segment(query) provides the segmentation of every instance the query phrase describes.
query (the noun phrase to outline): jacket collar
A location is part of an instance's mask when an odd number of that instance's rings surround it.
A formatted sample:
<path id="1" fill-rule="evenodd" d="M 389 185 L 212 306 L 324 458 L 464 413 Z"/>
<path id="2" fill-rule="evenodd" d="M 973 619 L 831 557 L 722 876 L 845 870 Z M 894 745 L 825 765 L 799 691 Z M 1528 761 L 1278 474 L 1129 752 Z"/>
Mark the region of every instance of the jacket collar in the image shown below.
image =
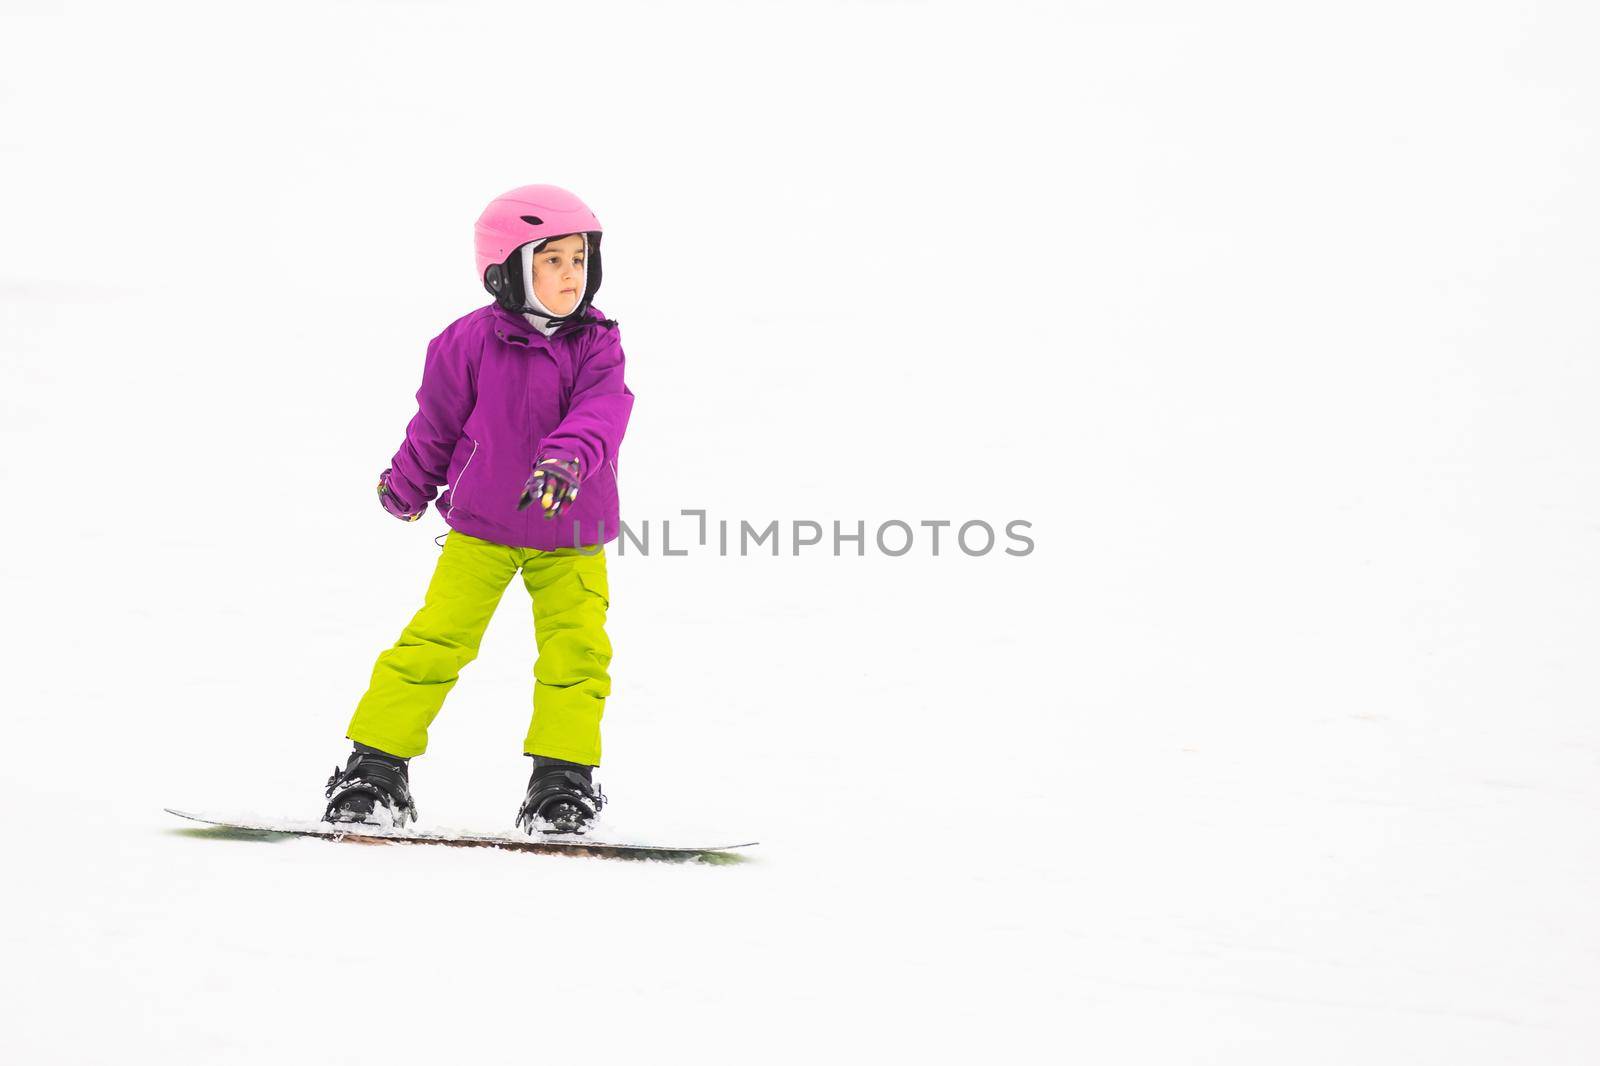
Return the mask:
<path id="1" fill-rule="evenodd" d="M 495 335 L 504 342 L 529 347 L 550 347 L 553 342 L 572 335 L 566 330 L 560 330 L 552 337 L 546 337 L 519 314 L 506 311 L 497 304 L 490 304 L 489 308 Z M 604 321 L 604 316 L 591 306 L 584 310 L 585 319 Z"/>

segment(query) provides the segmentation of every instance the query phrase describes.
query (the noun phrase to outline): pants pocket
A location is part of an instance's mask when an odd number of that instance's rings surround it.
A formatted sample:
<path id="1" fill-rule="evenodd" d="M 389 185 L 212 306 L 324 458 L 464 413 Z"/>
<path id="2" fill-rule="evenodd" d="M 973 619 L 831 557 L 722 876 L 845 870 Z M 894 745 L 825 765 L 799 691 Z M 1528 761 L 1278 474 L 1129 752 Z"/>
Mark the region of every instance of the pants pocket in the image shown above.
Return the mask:
<path id="1" fill-rule="evenodd" d="M 578 570 L 577 575 L 580 582 L 586 590 L 599 596 L 609 609 L 609 588 L 608 577 L 604 569 L 593 569 L 586 567 Z"/>

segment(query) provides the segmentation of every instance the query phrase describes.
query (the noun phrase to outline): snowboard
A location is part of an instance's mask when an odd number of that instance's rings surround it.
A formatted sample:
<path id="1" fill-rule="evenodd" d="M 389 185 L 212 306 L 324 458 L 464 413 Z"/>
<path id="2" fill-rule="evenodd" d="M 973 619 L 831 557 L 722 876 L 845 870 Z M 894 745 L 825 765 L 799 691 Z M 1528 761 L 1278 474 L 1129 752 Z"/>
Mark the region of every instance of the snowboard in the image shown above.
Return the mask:
<path id="1" fill-rule="evenodd" d="M 626 858 L 718 862 L 740 861 L 743 857 L 734 853 L 736 849 L 753 847 L 757 842 L 689 846 L 629 841 L 621 839 L 572 834 L 541 834 L 535 837 L 511 829 L 502 833 L 467 833 L 413 826 L 393 828 L 359 824 L 263 819 L 252 817 L 225 817 L 165 808 L 166 813 L 213 827 L 217 836 L 240 834 L 261 839 L 281 839 L 289 837 L 312 837 L 351 843 L 421 845 L 498 848 L 504 850 Z"/>

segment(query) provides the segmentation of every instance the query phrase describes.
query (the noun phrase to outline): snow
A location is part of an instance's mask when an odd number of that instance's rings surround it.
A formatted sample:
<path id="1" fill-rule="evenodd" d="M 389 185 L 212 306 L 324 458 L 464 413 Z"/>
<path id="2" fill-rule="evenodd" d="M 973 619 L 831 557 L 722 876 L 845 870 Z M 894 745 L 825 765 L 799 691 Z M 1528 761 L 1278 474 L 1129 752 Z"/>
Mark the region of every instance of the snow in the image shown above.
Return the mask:
<path id="1" fill-rule="evenodd" d="M 1600 493 L 1596 492 L 1597 17 L 1585 4 L 714 4 L 8 5 L 0 45 L 5 196 L 0 198 L 0 452 L 10 503 L 2 544 L 7 870 L 0 888 L 0 1061 L 42 1063 L 835 1061 L 1583 1065 L 1598 1059 Z M 421 603 L 442 522 L 395 523 L 371 493 L 411 414 L 426 340 L 484 298 L 471 282 L 470 221 L 491 195 L 531 180 L 577 190 L 607 226 L 604 310 L 621 322 L 637 406 L 619 468 L 626 514 L 693 550 L 611 558 L 614 689 L 600 774 L 618 824 L 761 840 L 745 863 L 714 865 L 195 835 L 164 806 L 313 818 L 372 662 Z M 524 787 L 532 619 L 515 584 L 412 773 L 428 825 L 507 831 Z M 731 523 L 866 523 L 865 554 L 722 555 L 694 543 L 685 507 Z M 967 520 L 1031 522 L 1032 554 L 966 556 L 947 538 Z M 912 552 L 889 558 L 870 534 L 895 519 L 917 531 Z M 952 520 L 935 557 L 920 522 Z"/>

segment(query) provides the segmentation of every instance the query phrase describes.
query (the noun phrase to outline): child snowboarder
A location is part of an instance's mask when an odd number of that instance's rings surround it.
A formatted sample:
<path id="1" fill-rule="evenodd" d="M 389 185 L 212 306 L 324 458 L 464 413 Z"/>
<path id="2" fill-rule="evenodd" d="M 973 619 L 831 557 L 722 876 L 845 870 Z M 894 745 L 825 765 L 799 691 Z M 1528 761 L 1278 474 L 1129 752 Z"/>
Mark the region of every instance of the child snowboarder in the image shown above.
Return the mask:
<path id="1" fill-rule="evenodd" d="M 600 721 L 610 686 L 611 647 L 604 628 L 609 595 L 603 547 L 618 531 L 617 455 L 633 404 L 616 324 L 590 305 L 601 284 L 601 224 L 579 198 L 557 187 L 532 184 L 495 198 L 476 223 L 477 274 L 495 301 L 453 322 L 428 346 L 418 404 L 403 443 L 376 485 L 380 503 L 394 517 L 415 522 L 443 484 L 437 506 L 450 529 L 421 607 L 393 647 L 382 652 L 346 732 L 355 749 L 327 783 L 325 820 L 402 826 L 416 818 L 407 762 L 427 749 L 427 730 L 465 665 L 476 657 L 486 627 L 510 579 L 519 572 L 534 604 L 536 650 L 532 720 L 523 747 L 534 767 L 515 822 L 528 832 L 583 832 L 605 801 L 591 774 L 601 760 Z"/>

